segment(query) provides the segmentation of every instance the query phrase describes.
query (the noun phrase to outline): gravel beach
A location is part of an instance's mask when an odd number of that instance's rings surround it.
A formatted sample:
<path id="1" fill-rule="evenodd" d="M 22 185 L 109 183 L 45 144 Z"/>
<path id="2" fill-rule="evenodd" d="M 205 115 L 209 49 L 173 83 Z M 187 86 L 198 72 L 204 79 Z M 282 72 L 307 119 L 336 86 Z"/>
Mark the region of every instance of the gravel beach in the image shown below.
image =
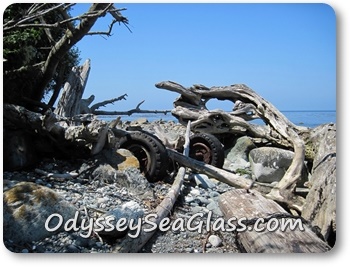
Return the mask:
<path id="1" fill-rule="evenodd" d="M 171 175 L 162 181 L 150 184 L 137 168 L 131 167 L 124 170 L 118 170 L 110 176 L 95 170 L 99 167 L 93 159 L 79 159 L 67 161 L 52 158 L 43 160 L 35 168 L 24 171 L 3 172 L 3 188 L 4 192 L 21 182 L 30 182 L 53 190 L 67 202 L 79 211 L 80 217 L 88 222 L 91 218 L 95 219 L 109 212 L 130 204 L 144 215 L 151 214 L 167 193 L 173 181 L 173 177 Z M 158 229 L 140 252 L 145 253 L 237 253 L 241 251 L 236 243 L 234 233 L 225 231 L 223 226 L 213 229 L 213 225 L 216 221 L 223 223 L 223 216 L 218 206 L 218 197 L 223 193 L 231 189 L 231 186 L 212 179 L 210 184 L 199 184 L 195 178 L 195 174 L 187 171 L 180 195 L 168 216 L 171 222 L 177 221 L 177 227 L 173 225 L 163 229 Z M 4 244 L 10 251 L 20 253 L 111 253 L 116 244 L 125 238 L 126 234 L 121 232 L 117 235 L 103 235 L 96 232 L 88 233 L 88 228 L 78 227 L 76 231 L 72 230 L 55 233 L 40 240 L 25 243 L 19 245 L 11 240 L 4 240 Z M 174 122 L 158 122 L 162 129 L 170 135 L 176 133 L 181 134 L 185 131 L 184 127 Z M 48 173 L 76 173 L 75 177 L 69 179 L 46 175 Z M 143 129 L 151 132 L 153 124 L 144 122 Z M 128 183 L 122 182 L 127 179 Z"/>

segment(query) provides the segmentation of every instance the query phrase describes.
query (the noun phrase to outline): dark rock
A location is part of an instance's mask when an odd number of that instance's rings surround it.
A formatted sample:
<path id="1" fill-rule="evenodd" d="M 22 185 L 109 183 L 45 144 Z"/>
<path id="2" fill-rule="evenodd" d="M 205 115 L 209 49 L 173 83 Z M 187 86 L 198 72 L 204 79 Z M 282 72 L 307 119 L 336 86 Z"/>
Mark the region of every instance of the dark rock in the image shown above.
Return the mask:
<path id="1" fill-rule="evenodd" d="M 24 131 L 19 131 L 3 130 L 4 134 L 3 139 L 4 149 L 3 153 L 4 157 L 4 161 L 3 165 L 5 171 L 10 171 L 19 170 L 33 166 L 37 161 L 37 157 L 35 147 L 33 143 L 32 137 Z"/>
<path id="2" fill-rule="evenodd" d="M 79 253 L 80 251 L 80 249 L 74 245 L 72 244 L 71 244 L 67 246 L 66 249 L 68 253 Z"/>

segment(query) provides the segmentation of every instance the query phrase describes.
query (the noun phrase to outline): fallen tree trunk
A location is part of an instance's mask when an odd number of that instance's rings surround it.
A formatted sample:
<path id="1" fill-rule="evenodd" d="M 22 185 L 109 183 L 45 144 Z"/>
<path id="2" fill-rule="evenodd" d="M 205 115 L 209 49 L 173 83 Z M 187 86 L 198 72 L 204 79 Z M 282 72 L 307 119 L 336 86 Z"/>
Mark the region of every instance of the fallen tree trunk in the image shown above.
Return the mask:
<path id="1" fill-rule="evenodd" d="M 86 115 L 69 118 L 59 116 L 49 110 L 43 115 L 28 110 L 20 106 L 9 104 L 4 104 L 4 131 L 6 135 L 4 146 L 9 155 L 15 154 L 20 141 L 24 147 L 28 147 L 28 151 L 21 151 L 13 158 L 7 157 L 5 169 L 12 170 L 11 166 L 16 166 L 20 169 L 24 167 L 29 167 L 25 163 L 29 157 L 40 154 L 51 155 L 55 157 L 65 157 L 69 159 L 77 157 L 81 158 L 90 156 L 92 151 L 96 153 L 107 144 L 106 139 L 107 132 L 110 128 L 108 123 L 96 119 L 95 117 Z M 13 132 L 19 132 L 29 137 L 29 139 L 17 140 L 14 142 L 7 142 Z M 116 136 L 112 136 L 110 141 L 111 145 Z M 110 131 L 110 135 L 114 134 Z M 23 164 L 17 164 L 23 162 Z"/>

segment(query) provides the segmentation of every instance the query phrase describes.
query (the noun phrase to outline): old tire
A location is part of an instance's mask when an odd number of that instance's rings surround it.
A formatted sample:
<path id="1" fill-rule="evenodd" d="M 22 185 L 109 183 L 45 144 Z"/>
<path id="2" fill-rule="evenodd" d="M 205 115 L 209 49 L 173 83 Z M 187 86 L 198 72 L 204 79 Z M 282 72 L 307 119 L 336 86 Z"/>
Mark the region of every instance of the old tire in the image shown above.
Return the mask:
<path id="1" fill-rule="evenodd" d="M 206 163 L 219 168 L 223 167 L 225 157 L 224 150 L 222 143 L 213 135 L 205 133 L 196 133 L 190 137 L 190 145 L 189 156 L 197 160 L 202 161 Z"/>
<path id="2" fill-rule="evenodd" d="M 163 179 L 166 175 L 169 162 L 168 155 L 165 147 L 158 138 L 146 132 L 142 131 L 131 131 L 126 135 L 121 138 L 118 142 L 118 147 L 122 148 L 127 149 L 139 160 L 141 174 L 142 172 L 149 182 L 156 182 Z"/>

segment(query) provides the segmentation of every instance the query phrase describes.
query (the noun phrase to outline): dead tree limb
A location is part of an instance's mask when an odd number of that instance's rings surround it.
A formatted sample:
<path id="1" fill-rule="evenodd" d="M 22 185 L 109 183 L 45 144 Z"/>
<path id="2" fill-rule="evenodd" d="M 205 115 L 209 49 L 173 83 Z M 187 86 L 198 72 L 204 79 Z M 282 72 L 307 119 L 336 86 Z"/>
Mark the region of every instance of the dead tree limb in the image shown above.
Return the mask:
<path id="1" fill-rule="evenodd" d="M 309 129 L 302 127 L 298 127 L 291 122 L 276 108 L 246 85 L 239 84 L 228 86 L 214 87 L 208 88 L 202 85 L 195 85 L 189 88 L 183 86 L 174 82 L 169 81 L 165 81 L 156 84 L 156 88 L 177 92 L 181 94 L 174 102 L 174 107 L 172 114 L 178 118 L 180 123 L 185 123 L 190 119 L 192 122 L 192 130 L 206 132 L 214 134 L 221 133 L 236 133 L 240 132 L 245 135 L 251 135 L 254 137 L 262 137 L 274 143 L 294 150 L 295 155 L 291 165 L 280 182 L 271 191 L 268 197 L 276 200 L 289 202 L 293 197 L 296 182 L 301 176 L 302 167 L 304 164 L 305 153 L 304 140 L 298 135 Z M 208 100 L 214 98 L 221 100 L 230 100 L 236 105 L 232 112 L 226 112 L 219 110 L 209 111 L 205 105 Z M 247 120 L 258 118 L 263 120 L 266 126 L 259 126 L 248 123 Z"/>
<path id="2" fill-rule="evenodd" d="M 89 16 L 82 19 L 79 25 L 72 31 L 68 29 L 62 37 L 52 48 L 44 65 L 41 70 L 43 75 L 37 85 L 38 89 L 37 90 L 40 94 L 37 99 L 41 99 L 43 94 L 44 90 L 51 79 L 56 70 L 57 66 L 59 62 L 68 51 L 77 43 L 81 40 L 92 27 L 95 23 L 99 17 L 106 15 L 106 8 L 110 7 L 110 4 L 103 4 L 98 3 L 96 4 L 92 4 L 88 12 L 94 14 L 93 16 Z"/>
<path id="3" fill-rule="evenodd" d="M 114 104 L 114 102 L 124 100 L 126 100 L 127 94 L 124 94 L 120 96 L 119 97 L 107 100 L 100 102 L 97 103 L 90 107 L 90 112 L 93 113 L 98 109 L 103 106 L 104 107 L 109 104 Z"/>
<path id="4" fill-rule="evenodd" d="M 169 110 L 146 110 L 140 109 L 140 107 L 144 102 L 146 100 L 142 100 L 136 107 L 136 108 L 128 110 L 129 111 L 103 111 L 95 110 L 94 109 L 93 114 L 98 115 L 127 115 L 129 116 L 135 113 L 141 114 L 163 114 L 167 115 L 165 114 L 172 112 Z"/>

